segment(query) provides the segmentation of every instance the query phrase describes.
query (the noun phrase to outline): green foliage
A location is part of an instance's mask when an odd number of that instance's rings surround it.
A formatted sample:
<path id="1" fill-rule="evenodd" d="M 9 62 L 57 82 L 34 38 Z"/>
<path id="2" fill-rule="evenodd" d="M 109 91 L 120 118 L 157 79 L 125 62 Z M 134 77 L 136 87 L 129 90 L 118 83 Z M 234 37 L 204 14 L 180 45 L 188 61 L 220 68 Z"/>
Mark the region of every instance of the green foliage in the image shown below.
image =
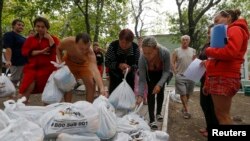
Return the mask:
<path id="1" fill-rule="evenodd" d="M 191 6 L 191 7 L 192 8 L 188 7 L 190 1 L 188 1 L 184 0 L 184 2 L 181 7 L 181 20 L 178 13 L 171 14 L 167 13 L 168 18 L 169 16 L 168 22 L 170 27 L 169 29 L 170 33 L 176 35 L 172 37 L 172 41 L 175 42 L 180 42 L 180 36 L 186 34 L 190 36 L 191 36 L 191 46 L 196 49 L 199 50 L 202 46 L 207 40 L 207 28 L 212 21 L 212 14 L 214 14 L 213 9 L 217 9 L 218 5 L 212 6 L 209 7 L 210 11 L 209 12 L 205 12 L 201 17 L 202 18 L 198 18 L 201 13 L 211 0 L 198 1 L 198 3 Z M 182 24 L 182 29 L 181 27 Z"/>
<path id="2" fill-rule="evenodd" d="M 86 32 L 85 20 L 83 11 L 80 10 L 80 8 L 84 10 L 85 6 L 85 1 L 81 0 L 9 0 L 4 2 L 3 17 L 4 17 L 2 23 L 3 27 L 3 31 L 6 32 L 11 30 L 11 23 L 13 19 L 18 18 L 22 19 L 25 23 L 24 35 L 27 35 L 28 31 L 32 28 L 33 24 L 33 20 L 38 16 L 43 16 L 47 18 L 50 22 L 51 26 L 50 32 L 55 35 L 60 37 L 61 39 L 68 36 L 73 36 L 80 32 Z M 101 46 L 105 46 L 111 42 L 112 40 L 117 39 L 119 31 L 127 24 L 127 14 L 128 16 L 127 4 L 128 0 L 115 1 L 111 0 L 104 0 L 104 5 L 101 18 L 100 19 L 99 41 Z M 90 25 L 90 34 L 93 39 L 96 26 L 95 27 L 96 19 L 96 4 L 97 0 L 89 0 L 88 10 Z M 79 7 L 75 4 L 78 3 Z"/>

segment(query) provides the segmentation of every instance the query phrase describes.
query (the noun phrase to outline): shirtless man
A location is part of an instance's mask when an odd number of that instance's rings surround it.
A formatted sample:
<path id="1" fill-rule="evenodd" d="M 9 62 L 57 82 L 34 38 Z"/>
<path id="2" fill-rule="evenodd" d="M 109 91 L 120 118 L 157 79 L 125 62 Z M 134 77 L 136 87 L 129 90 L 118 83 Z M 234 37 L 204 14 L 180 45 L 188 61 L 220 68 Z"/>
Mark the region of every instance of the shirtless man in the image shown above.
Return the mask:
<path id="1" fill-rule="evenodd" d="M 86 100 L 89 102 L 93 102 L 94 98 L 95 90 L 95 82 L 96 82 L 100 90 L 100 94 L 106 96 L 107 98 L 108 94 L 105 90 L 102 78 L 97 67 L 96 59 L 95 54 L 93 50 L 90 46 L 91 46 L 91 41 L 90 36 L 86 33 L 82 33 L 80 34 L 79 34 L 75 37 L 68 37 L 62 40 L 59 45 L 57 49 L 57 54 L 59 63 L 60 63 L 64 61 L 77 80 L 78 79 L 82 79 L 85 85 L 86 89 Z M 68 92 L 64 95 L 65 102 L 71 102 L 72 98 L 72 94 Z"/>

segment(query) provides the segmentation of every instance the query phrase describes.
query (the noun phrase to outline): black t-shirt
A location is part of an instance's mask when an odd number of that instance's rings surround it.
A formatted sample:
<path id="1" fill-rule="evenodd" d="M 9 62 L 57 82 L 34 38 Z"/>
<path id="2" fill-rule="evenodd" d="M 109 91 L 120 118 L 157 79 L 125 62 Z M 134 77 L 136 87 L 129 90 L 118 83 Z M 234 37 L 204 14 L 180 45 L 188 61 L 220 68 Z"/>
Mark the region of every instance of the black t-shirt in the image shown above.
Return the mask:
<path id="1" fill-rule="evenodd" d="M 98 65 L 102 65 L 104 60 L 103 57 L 104 59 L 104 57 L 102 53 L 103 52 L 97 51 L 95 51 L 96 58 L 97 64 Z"/>
<path id="2" fill-rule="evenodd" d="M 26 38 L 21 35 L 16 33 L 12 31 L 10 32 L 8 32 L 4 34 L 3 41 L 3 46 L 6 50 L 6 48 L 11 48 L 12 52 L 11 62 L 13 66 L 20 66 L 24 65 L 27 61 L 27 60 L 23 55 L 22 57 L 21 49 L 22 51 L 22 47 L 26 39 Z"/>

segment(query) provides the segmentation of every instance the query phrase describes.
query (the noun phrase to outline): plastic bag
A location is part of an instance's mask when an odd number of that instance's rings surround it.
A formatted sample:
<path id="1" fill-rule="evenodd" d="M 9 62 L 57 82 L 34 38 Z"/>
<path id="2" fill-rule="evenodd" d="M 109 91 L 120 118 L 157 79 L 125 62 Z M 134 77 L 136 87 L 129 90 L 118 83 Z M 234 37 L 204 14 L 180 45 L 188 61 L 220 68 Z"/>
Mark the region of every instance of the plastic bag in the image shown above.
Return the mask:
<path id="1" fill-rule="evenodd" d="M 40 125 L 44 130 L 46 137 L 56 137 L 58 134 L 63 133 L 73 134 L 92 133 L 96 133 L 99 128 L 99 115 L 97 109 L 90 103 L 86 101 L 79 101 L 72 104 L 66 104 L 66 106 L 59 106 L 55 109 L 50 111 L 45 114 L 39 119 L 39 123 Z"/>
<path id="2" fill-rule="evenodd" d="M 175 93 L 175 90 L 174 90 L 170 92 L 169 95 L 169 96 L 171 99 L 172 100 L 175 102 L 180 103 L 182 103 L 180 97 L 180 95 Z"/>
<path id="3" fill-rule="evenodd" d="M 11 81 L 7 76 L 3 75 L 1 76 L 0 77 L 0 97 L 4 97 L 8 96 L 15 95 L 16 91 L 16 89 L 12 82 Z"/>
<path id="4" fill-rule="evenodd" d="M 17 102 L 16 102 L 13 100 L 9 100 L 4 102 L 4 107 L 5 105 L 4 111 L 9 117 L 10 119 L 14 119 L 23 118 L 33 122 L 37 123 L 39 118 L 40 117 L 48 111 L 48 109 L 46 107 L 42 106 L 27 106 L 22 102 L 26 101 L 26 99 L 25 97 L 21 97 L 23 98 L 17 100 Z"/>
<path id="5" fill-rule="evenodd" d="M 60 102 L 62 100 L 64 93 L 60 91 L 55 83 L 54 76 L 56 72 L 54 71 L 50 76 L 47 82 L 43 92 L 42 95 L 42 102 L 47 103 L 45 104 L 50 104 Z"/>
<path id="6" fill-rule="evenodd" d="M 4 113 L 0 108 L 0 131 L 6 128 L 8 125 L 10 121 L 9 117 L 5 114 L 7 113 Z"/>
<path id="7" fill-rule="evenodd" d="M 98 137 L 100 137 L 102 139 L 109 139 L 113 137 L 116 133 L 117 129 L 117 118 L 115 114 L 115 110 L 111 103 L 109 103 L 108 99 L 105 97 L 101 95 L 93 102 L 93 104 L 98 110 L 100 116 L 99 117 L 100 123 L 100 127 L 97 132 Z"/>
<path id="8" fill-rule="evenodd" d="M 143 103 L 140 104 L 140 105 L 135 108 L 134 112 L 132 112 L 126 115 L 121 118 L 118 118 L 117 128 L 117 132 L 122 132 L 130 134 L 137 132 L 141 130 L 149 131 L 151 130 L 147 123 L 142 116 L 138 115 L 138 113 L 143 105 Z"/>
<path id="9" fill-rule="evenodd" d="M 128 69 L 127 69 L 122 82 L 121 82 L 111 94 L 109 98 L 110 103 L 116 108 L 114 109 L 122 109 L 131 110 L 135 108 L 135 103 L 136 101 L 134 93 L 132 89 L 126 81 L 126 77 L 128 72 Z"/>
<path id="10" fill-rule="evenodd" d="M 100 141 L 100 140 L 97 136 L 96 134 L 91 133 L 87 133 L 82 135 L 81 133 L 81 135 L 75 134 L 71 135 L 66 133 L 63 133 L 59 134 L 56 140 L 57 141 Z"/>
<path id="11" fill-rule="evenodd" d="M 74 76 L 69 69 L 68 66 L 64 65 L 66 63 L 64 62 L 60 64 L 59 64 L 55 62 L 51 61 L 52 65 L 53 63 L 55 67 L 59 68 L 56 72 L 54 76 L 55 82 L 57 86 L 60 90 L 64 92 L 68 92 L 72 90 L 74 87 L 76 83 L 75 77 Z"/>
<path id="12" fill-rule="evenodd" d="M 122 133 L 117 133 L 116 136 L 111 140 L 114 141 L 132 141 L 132 138 L 130 137 L 131 136 L 126 133 L 120 132 Z"/>
<path id="13" fill-rule="evenodd" d="M 44 137 L 44 134 L 43 129 L 36 124 L 25 119 L 19 118 L 19 119 L 11 121 L 9 125 L 4 129 L 0 131 L 0 137 L 1 141 L 43 141 Z"/>
<path id="14" fill-rule="evenodd" d="M 142 131 L 141 134 L 140 139 L 141 137 L 143 141 L 168 141 L 169 139 L 169 134 L 165 133 L 167 132 L 159 131 L 153 131 L 155 132 L 147 131 Z"/>

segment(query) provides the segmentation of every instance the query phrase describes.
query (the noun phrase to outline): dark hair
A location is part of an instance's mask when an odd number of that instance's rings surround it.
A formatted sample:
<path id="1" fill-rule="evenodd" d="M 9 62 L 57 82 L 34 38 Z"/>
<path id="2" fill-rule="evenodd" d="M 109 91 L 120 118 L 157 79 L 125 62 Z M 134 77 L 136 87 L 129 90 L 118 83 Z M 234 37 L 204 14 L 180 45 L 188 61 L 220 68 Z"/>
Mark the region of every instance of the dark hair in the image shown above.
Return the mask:
<path id="1" fill-rule="evenodd" d="M 88 43 L 91 42 L 91 38 L 90 38 L 89 34 L 85 33 L 80 33 L 76 35 L 76 40 L 75 38 L 76 43 L 80 41 L 81 39 L 84 43 Z"/>
<path id="2" fill-rule="evenodd" d="M 213 24 L 211 24 L 207 27 L 210 29 L 215 25 Z"/>
<path id="3" fill-rule="evenodd" d="M 129 29 L 124 29 L 120 31 L 119 36 L 119 40 L 123 40 L 123 39 L 129 42 L 132 42 L 134 40 L 134 36 L 133 32 Z"/>
<path id="4" fill-rule="evenodd" d="M 240 16 L 241 15 L 241 11 L 237 9 L 235 10 L 223 10 L 219 12 L 221 16 L 226 17 L 227 17 L 231 16 L 232 22 L 236 21 Z"/>
<path id="5" fill-rule="evenodd" d="M 35 32 L 35 30 L 34 29 L 30 29 L 28 33 L 33 32 L 31 31 Z"/>
<path id="6" fill-rule="evenodd" d="M 99 43 L 98 42 L 94 42 L 93 45 L 94 46 L 99 46 Z"/>
<path id="7" fill-rule="evenodd" d="M 24 24 L 24 22 L 20 19 L 14 19 L 12 22 L 12 28 L 14 26 L 19 22 L 20 22 Z"/>
<path id="8" fill-rule="evenodd" d="M 35 26 L 37 22 L 43 22 L 46 28 L 49 29 L 50 27 L 49 21 L 45 18 L 43 17 L 37 17 L 34 21 L 33 23 L 34 25 Z"/>

